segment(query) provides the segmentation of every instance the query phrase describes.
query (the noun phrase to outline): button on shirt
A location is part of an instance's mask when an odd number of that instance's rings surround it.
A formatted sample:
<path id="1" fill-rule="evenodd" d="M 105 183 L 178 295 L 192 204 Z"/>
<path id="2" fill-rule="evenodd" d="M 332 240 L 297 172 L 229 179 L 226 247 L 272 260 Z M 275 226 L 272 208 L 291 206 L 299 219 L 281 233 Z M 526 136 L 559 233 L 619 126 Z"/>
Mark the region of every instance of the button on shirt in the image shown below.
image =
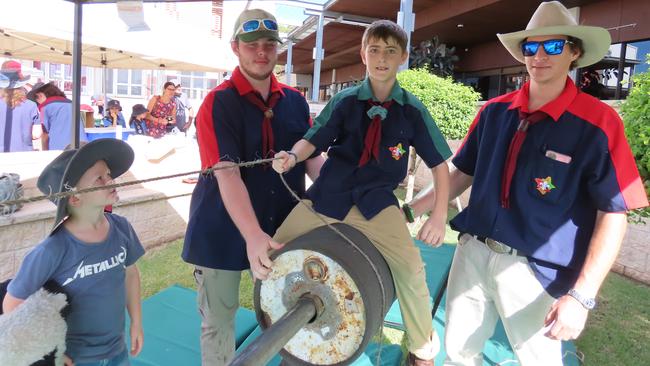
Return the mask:
<path id="1" fill-rule="evenodd" d="M 357 206 L 366 219 L 370 219 L 386 207 L 399 204 L 393 192 L 406 175 L 408 164 L 409 149 L 412 145 L 430 169 L 446 160 L 451 154 L 449 147 L 426 108 L 417 98 L 400 87 L 396 81 L 387 100 L 393 100 L 388 109 L 386 117 L 382 122 L 379 160 L 373 158 L 366 164 L 359 168 L 359 162 L 364 146 L 364 139 L 371 122 L 367 112 L 370 107 L 369 100 L 378 101 L 373 96 L 370 82 L 367 78 L 361 85 L 343 90 L 334 96 L 316 119 L 313 126 L 304 138 L 317 147 L 317 151 L 327 151 L 328 157 L 321 170 L 319 177 L 306 194 L 313 202 L 315 210 L 330 217 L 342 220 L 353 206 Z"/>
<path id="2" fill-rule="evenodd" d="M 519 123 L 519 111 L 528 112 L 529 83 L 519 90 L 491 100 L 481 109 L 471 126 L 463 144 L 452 161 L 460 171 L 474 177 L 469 205 L 450 222 L 453 230 L 492 238 L 508 245 L 527 255 L 532 269 L 549 294 L 556 297 L 564 295 L 573 285 L 584 262 L 594 227 L 597 211 L 620 212 L 647 206 L 648 201 L 629 147 L 625 138 L 623 125 L 617 113 L 607 105 L 584 93 L 579 92 L 571 79 L 567 78 L 565 88 L 559 97 L 539 109 L 549 116 L 530 127 L 519 154 L 511 185 L 510 208 L 503 208 L 499 201 L 502 177 L 508 148 Z"/>
<path id="3" fill-rule="evenodd" d="M 233 71 L 232 77 L 210 92 L 197 113 L 197 131 L 202 169 L 210 168 L 221 161 L 241 162 L 259 160 L 262 156 L 262 130 L 263 112 L 246 98 L 246 93 L 255 92 L 238 68 Z M 201 175 L 192 195 L 189 219 L 182 256 L 186 262 L 210 268 L 230 270 L 243 270 L 249 268 L 244 239 L 232 221 L 222 201 L 217 180 L 213 174 Z M 268 165 L 240 168 L 241 177 L 245 185 L 258 221 L 263 231 L 271 237 L 297 203 L 281 182 L 278 174 Z M 281 97 L 273 109 L 274 116 L 271 123 L 275 142 L 274 151 L 288 150 L 307 132 L 311 125 L 308 106 L 303 96 L 296 90 L 279 82 L 271 75 L 271 93 L 281 93 Z M 290 187 L 302 197 L 305 191 L 305 164 L 301 163 L 284 176 Z"/>

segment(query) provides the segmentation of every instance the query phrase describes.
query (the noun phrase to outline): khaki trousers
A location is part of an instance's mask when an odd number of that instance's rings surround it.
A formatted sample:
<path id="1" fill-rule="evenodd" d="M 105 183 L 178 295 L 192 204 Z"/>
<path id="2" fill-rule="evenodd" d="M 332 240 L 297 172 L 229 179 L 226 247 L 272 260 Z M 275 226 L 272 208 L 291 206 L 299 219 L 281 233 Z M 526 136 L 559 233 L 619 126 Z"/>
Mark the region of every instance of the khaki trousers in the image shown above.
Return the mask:
<path id="1" fill-rule="evenodd" d="M 202 359 L 202 366 L 225 366 L 233 359 L 235 350 L 234 323 L 236 313 L 239 306 L 239 287 L 241 276 L 241 271 L 233 271 L 213 269 L 204 267 L 196 266 L 194 274 L 197 285 L 197 300 L 198 308 L 201 318 L 201 335 L 200 339 Z"/>
<path id="2" fill-rule="evenodd" d="M 321 215 L 329 223 L 341 222 L 350 225 L 363 233 L 375 246 L 384 257 L 391 270 L 409 343 L 409 351 L 422 359 L 432 359 L 439 352 L 439 341 L 432 328 L 432 323 L 429 293 L 426 283 L 424 266 L 419 250 L 415 245 L 411 237 L 402 214 L 398 207 L 394 206 L 387 207 L 370 220 L 366 219 L 355 205 L 345 218 L 341 221 Z M 325 225 L 318 217 L 299 202 L 274 235 L 274 240 L 280 243 L 285 243 L 316 228 Z M 311 201 L 303 200 L 307 205 L 311 206 Z"/>
<path id="3" fill-rule="evenodd" d="M 521 366 L 562 366 L 561 342 L 545 337 L 544 319 L 555 299 L 546 292 L 533 273 L 526 258 L 521 256 L 495 253 L 484 244 L 468 234 L 462 234 L 452 264 L 447 291 L 445 343 L 447 358 L 444 365 L 451 366 L 483 366 L 483 357 L 482 352 L 485 342 L 492 336 L 497 320 L 501 318 L 509 341 Z"/>

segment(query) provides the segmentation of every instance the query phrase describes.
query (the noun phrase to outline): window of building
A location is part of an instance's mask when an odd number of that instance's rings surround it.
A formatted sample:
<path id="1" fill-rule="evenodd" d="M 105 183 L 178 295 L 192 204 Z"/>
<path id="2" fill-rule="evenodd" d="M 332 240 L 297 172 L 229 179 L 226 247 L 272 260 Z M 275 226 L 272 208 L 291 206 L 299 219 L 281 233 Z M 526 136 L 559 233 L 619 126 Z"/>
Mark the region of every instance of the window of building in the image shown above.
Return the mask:
<path id="1" fill-rule="evenodd" d="M 202 100 L 208 93 L 211 90 L 217 86 L 219 82 L 217 78 L 209 75 L 204 72 L 181 72 L 178 78 L 180 79 L 182 91 L 188 98 Z M 169 81 L 178 77 L 168 76 Z"/>
<path id="2" fill-rule="evenodd" d="M 619 43 L 611 45 L 608 53 L 602 60 L 595 64 L 587 67 L 580 70 L 580 80 L 579 84 L 582 91 L 592 95 L 601 99 L 625 99 L 629 93 L 634 84 L 630 82 L 634 74 L 647 71 L 648 67 L 646 60 L 647 55 L 650 54 L 650 40 L 643 40 L 643 41 L 624 43 Z"/>
<path id="3" fill-rule="evenodd" d="M 143 74 L 142 70 L 131 70 L 120 69 L 116 70 L 108 70 L 106 74 L 106 92 L 109 94 L 113 94 L 119 96 L 129 96 L 142 97 L 144 89 L 143 84 Z"/>
<path id="4" fill-rule="evenodd" d="M 72 65 L 62 64 L 54 64 L 50 63 L 48 70 L 48 79 L 55 82 L 56 84 L 62 91 L 71 93 L 73 89 Z M 81 67 L 81 94 L 87 93 L 87 67 Z"/>

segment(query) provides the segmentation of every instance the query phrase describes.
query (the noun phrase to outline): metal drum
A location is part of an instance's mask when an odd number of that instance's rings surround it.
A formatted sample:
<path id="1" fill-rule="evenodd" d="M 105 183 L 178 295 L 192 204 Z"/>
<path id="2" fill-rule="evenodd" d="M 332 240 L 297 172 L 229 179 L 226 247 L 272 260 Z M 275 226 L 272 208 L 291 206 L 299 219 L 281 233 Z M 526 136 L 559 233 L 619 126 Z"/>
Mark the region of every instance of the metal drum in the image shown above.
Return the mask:
<path id="1" fill-rule="evenodd" d="M 308 297 L 316 303 L 316 315 L 291 338 L 280 352 L 283 358 L 293 365 L 346 365 L 357 359 L 382 324 L 384 317 L 395 297 L 395 290 L 390 271 L 383 257 L 370 241 L 358 230 L 343 224 L 333 224 L 339 230 L 360 248 L 363 254 L 331 229 L 325 226 L 313 230 L 293 240 L 271 256 L 274 262 L 273 270 L 266 281 L 256 281 L 254 291 L 254 303 L 258 321 L 263 329 L 269 328 L 300 301 Z M 384 297 L 382 302 L 382 284 L 384 289 Z"/>

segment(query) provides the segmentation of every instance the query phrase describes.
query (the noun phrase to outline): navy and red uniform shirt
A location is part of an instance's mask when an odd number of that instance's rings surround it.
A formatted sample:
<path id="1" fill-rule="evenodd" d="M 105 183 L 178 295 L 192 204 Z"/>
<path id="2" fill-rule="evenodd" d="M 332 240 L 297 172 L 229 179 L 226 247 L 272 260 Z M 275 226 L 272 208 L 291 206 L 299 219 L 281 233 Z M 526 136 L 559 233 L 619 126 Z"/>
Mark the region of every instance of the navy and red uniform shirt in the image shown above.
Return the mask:
<path id="1" fill-rule="evenodd" d="M 468 206 L 451 221 L 452 228 L 460 232 L 489 237 L 502 242 L 527 255 L 532 269 L 549 294 L 555 297 L 563 296 L 574 284 L 584 262 L 594 227 L 597 211 L 620 212 L 647 206 L 648 201 L 631 152 L 626 140 L 621 119 L 613 109 L 589 95 L 579 92 L 571 79 L 567 78 L 565 89 L 558 98 L 539 109 L 549 116 L 530 127 L 518 157 L 510 191 L 510 209 L 502 208 L 499 199 L 502 179 L 508 148 L 519 123 L 519 110 L 528 113 L 529 83 L 519 90 L 491 100 L 481 109 L 470 128 L 463 144 L 452 161 L 459 170 L 474 178 Z"/>
<path id="2" fill-rule="evenodd" d="M 372 159 L 366 164 L 359 168 L 359 162 L 364 146 L 364 139 L 371 122 L 367 112 L 370 107 L 369 100 L 376 101 L 372 93 L 370 82 L 367 78 L 361 85 L 345 89 L 334 96 L 316 119 L 313 126 L 305 136 L 306 140 L 316 146 L 317 151 L 328 151 L 328 158 L 321 169 L 319 177 L 310 188 L 306 195 L 313 201 L 315 211 L 342 221 L 353 206 L 357 206 L 366 219 L 370 219 L 386 207 L 399 204 L 392 191 L 406 177 L 410 145 L 414 147 L 427 165 L 432 168 L 442 163 L 451 156 L 451 152 L 444 138 L 424 105 L 415 96 L 402 89 L 396 81 L 387 100 L 392 100 L 381 128 L 381 137 L 378 160 Z"/>
<path id="3" fill-rule="evenodd" d="M 223 83 L 209 93 L 203 102 L 197 114 L 197 132 L 202 170 L 211 167 L 221 161 L 245 162 L 262 159 L 262 122 L 264 117 L 262 111 L 245 97 L 247 93 L 256 93 L 238 68 L 233 71 L 231 79 Z M 214 269 L 241 270 L 249 268 L 244 239 L 232 221 L 223 203 L 216 178 L 211 174 L 201 175 L 192 195 L 189 219 L 182 256 L 186 262 Z M 246 187 L 258 221 L 263 231 L 272 236 L 296 203 L 281 181 L 278 174 L 268 165 L 240 168 L 241 177 Z M 272 74 L 270 93 L 281 93 L 282 97 L 273 108 L 272 128 L 275 142 L 274 151 L 288 150 L 304 135 L 311 125 L 308 106 L 303 96 L 296 90 L 278 82 Z M 305 189 L 305 164 L 301 163 L 284 176 L 291 188 L 303 197 Z"/>

